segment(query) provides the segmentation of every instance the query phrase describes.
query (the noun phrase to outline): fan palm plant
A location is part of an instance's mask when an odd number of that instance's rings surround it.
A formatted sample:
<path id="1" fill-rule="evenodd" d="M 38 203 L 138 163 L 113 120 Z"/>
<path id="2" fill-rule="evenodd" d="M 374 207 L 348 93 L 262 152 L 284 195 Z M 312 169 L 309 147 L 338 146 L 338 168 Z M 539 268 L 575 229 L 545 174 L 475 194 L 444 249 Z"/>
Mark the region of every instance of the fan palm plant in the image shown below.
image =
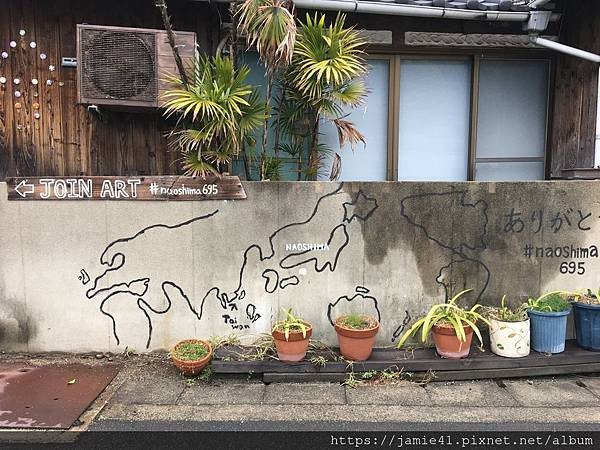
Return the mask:
<path id="1" fill-rule="evenodd" d="M 367 72 L 367 65 L 363 57 L 364 52 L 361 48 L 364 44 L 356 30 L 345 27 L 345 15 L 338 14 L 332 24 L 326 25 L 324 14 L 316 14 L 312 17 L 307 14 L 305 23 L 301 24 L 293 54 L 292 61 L 286 74 L 289 96 L 295 99 L 297 103 L 312 112 L 313 119 L 309 147 L 308 178 L 315 179 L 320 163 L 319 151 L 323 147 L 318 145 L 319 125 L 322 119 L 331 121 L 337 129 L 340 147 L 347 143 L 353 148 L 359 142 L 365 143 L 364 136 L 348 121 L 344 117 L 344 108 L 354 108 L 360 105 L 364 100 L 367 90 L 362 78 Z"/>
<path id="2" fill-rule="evenodd" d="M 251 139 L 251 134 L 261 123 L 264 118 L 263 105 L 258 92 L 245 82 L 250 70 L 245 66 L 236 71 L 231 60 L 226 58 L 201 56 L 194 62 L 187 86 L 177 76 L 169 79 L 177 87 L 167 91 L 163 97 L 166 116 L 178 116 L 177 128 L 171 133 L 172 143 L 182 151 L 185 174 L 194 176 L 199 175 L 217 174 L 238 155 L 243 145 Z"/>
<path id="3" fill-rule="evenodd" d="M 278 70 L 286 66 L 291 62 L 296 36 L 296 24 L 293 12 L 293 3 L 288 0 L 244 0 L 237 12 L 237 18 L 240 32 L 246 36 L 246 40 L 249 47 L 255 47 L 259 54 L 260 60 L 264 63 L 266 70 L 266 97 L 264 105 L 264 117 L 261 160 L 259 171 L 261 179 L 265 179 L 267 160 L 268 132 L 269 125 L 271 96 L 274 79 Z"/>

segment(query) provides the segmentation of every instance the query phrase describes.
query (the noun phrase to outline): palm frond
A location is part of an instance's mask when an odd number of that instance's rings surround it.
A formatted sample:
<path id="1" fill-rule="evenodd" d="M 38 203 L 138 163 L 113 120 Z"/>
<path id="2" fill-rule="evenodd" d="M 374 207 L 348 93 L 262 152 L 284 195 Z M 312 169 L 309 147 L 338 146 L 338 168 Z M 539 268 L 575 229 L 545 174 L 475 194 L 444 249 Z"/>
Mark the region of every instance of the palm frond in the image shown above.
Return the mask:
<path id="1" fill-rule="evenodd" d="M 339 145 L 342 149 L 347 142 L 350 146 L 352 151 L 354 151 L 357 143 L 362 142 L 366 148 L 366 140 L 363 134 L 359 132 L 352 122 L 346 120 L 339 118 L 341 119 L 334 119 L 333 122 L 338 132 Z"/>
<path id="2" fill-rule="evenodd" d="M 171 143 L 183 152 L 183 167 L 187 174 L 204 175 L 214 172 L 239 154 L 249 135 L 259 126 L 263 117 L 261 100 L 257 91 L 245 82 L 249 72 L 248 66 L 244 66 L 236 70 L 231 60 L 227 58 L 200 56 L 193 65 L 188 85 L 184 88 L 180 80 L 172 79 L 175 84 L 180 84 L 174 89 L 168 90 L 164 95 L 164 115 L 169 116 L 177 115 L 178 119 L 176 129 L 170 133 Z"/>
<path id="3" fill-rule="evenodd" d="M 297 27 L 293 14 L 293 3 L 287 0 L 245 0 L 238 9 L 238 20 L 240 31 L 245 35 L 248 46 L 255 46 L 259 54 L 260 59 L 265 65 L 268 72 L 272 73 L 281 67 L 285 66 L 291 62 L 296 38 Z"/>

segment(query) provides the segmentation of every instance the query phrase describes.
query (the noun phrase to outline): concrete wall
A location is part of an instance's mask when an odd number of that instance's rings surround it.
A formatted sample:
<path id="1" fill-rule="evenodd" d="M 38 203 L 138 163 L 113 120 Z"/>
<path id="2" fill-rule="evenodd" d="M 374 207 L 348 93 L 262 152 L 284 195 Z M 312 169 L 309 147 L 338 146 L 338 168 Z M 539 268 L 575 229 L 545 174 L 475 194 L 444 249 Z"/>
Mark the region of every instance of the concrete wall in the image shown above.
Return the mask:
<path id="1" fill-rule="evenodd" d="M 466 288 L 474 289 L 464 303 L 479 301 L 495 304 L 504 293 L 514 300 L 552 289 L 578 289 L 598 286 L 600 222 L 600 184 L 595 182 L 473 183 L 245 183 L 247 201 L 163 202 L 73 201 L 7 202 L 6 185 L 0 182 L 0 349 L 7 351 L 120 351 L 126 347 L 139 350 L 167 348 L 183 337 L 265 333 L 284 307 L 291 307 L 315 326 L 314 337 L 333 345 L 336 337 L 327 319 L 351 308 L 380 316 L 379 345 L 393 345 L 404 327 L 435 303 L 444 301 L 451 292 Z"/>

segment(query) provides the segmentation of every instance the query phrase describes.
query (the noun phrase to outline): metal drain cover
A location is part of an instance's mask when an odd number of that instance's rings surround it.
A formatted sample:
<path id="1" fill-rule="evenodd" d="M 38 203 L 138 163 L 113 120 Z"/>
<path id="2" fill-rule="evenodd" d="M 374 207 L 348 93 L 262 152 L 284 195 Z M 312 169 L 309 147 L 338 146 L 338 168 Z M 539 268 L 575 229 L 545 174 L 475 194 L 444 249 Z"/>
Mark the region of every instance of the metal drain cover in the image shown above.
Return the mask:
<path id="1" fill-rule="evenodd" d="M 81 364 L 51 365 L 38 367 L 21 363 L 0 363 L 0 427 L 9 428 L 69 428 L 115 377 L 120 367 L 116 365 L 85 365 Z"/>

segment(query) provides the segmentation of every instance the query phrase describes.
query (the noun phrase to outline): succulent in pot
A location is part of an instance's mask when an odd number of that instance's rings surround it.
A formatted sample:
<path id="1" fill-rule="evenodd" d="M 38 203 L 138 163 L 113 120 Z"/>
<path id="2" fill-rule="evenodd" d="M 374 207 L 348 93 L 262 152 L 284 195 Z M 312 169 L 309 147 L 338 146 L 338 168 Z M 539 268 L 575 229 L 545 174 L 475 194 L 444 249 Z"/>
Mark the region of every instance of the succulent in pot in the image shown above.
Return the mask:
<path id="1" fill-rule="evenodd" d="M 507 307 L 506 300 L 506 296 L 503 296 L 500 307 L 494 308 L 490 308 L 486 314 L 489 321 L 490 343 L 491 351 L 500 356 L 512 358 L 516 358 L 528 356 L 530 352 L 530 320 L 527 313 L 527 306 L 523 304 L 515 308 Z"/>
<path id="2" fill-rule="evenodd" d="M 573 304 L 575 323 L 576 341 L 579 346 L 587 350 L 596 351 L 600 351 L 600 288 L 595 293 L 588 289 L 586 293 L 582 294 L 575 294 L 573 297 Z"/>
<path id="3" fill-rule="evenodd" d="M 366 361 L 371 355 L 376 335 L 379 330 L 379 322 L 373 317 L 366 315 L 361 315 L 356 313 L 352 313 L 337 318 L 334 323 L 334 327 L 336 331 L 340 348 L 340 352 L 344 358 L 356 361 Z"/>
<path id="4" fill-rule="evenodd" d="M 398 349 L 412 336 L 421 330 L 421 341 L 425 344 L 431 331 L 437 352 L 441 357 L 452 359 L 466 358 L 469 354 L 474 332 L 477 336 L 482 346 L 482 336 L 477 324 L 480 320 L 489 325 L 488 321 L 478 311 L 483 305 L 476 304 L 468 310 L 456 305 L 457 300 L 471 289 L 459 293 L 446 303 L 433 305 L 425 316 L 416 321 L 402 336 L 398 344 Z"/>
<path id="5" fill-rule="evenodd" d="M 567 323 L 567 319 L 572 309 L 569 301 L 565 298 L 566 294 L 561 291 L 554 291 L 545 294 L 535 299 L 530 298 L 527 303 L 528 313 L 531 320 L 531 346 L 535 351 L 543 353 L 560 353 L 564 351 L 565 346 Z"/>
<path id="6" fill-rule="evenodd" d="M 203 371 L 210 362 L 212 355 L 212 348 L 210 343 L 206 341 L 195 339 L 187 339 L 176 344 L 170 353 L 171 358 L 175 366 L 180 370 L 182 374 L 189 376 L 194 376 Z"/>
<path id="7" fill-rule="evenodd" d="M 295 362 L 303 360 L 308 349 L 310 338 L 312 334 L 312 328 L 310 324 L 303 320 L 294 316 L 291 308 L 287 310 L 283 310 L 285 314 L 285 318 L 276 322 L 272 329 L 272 335 L 274 339 L 279 359 L 282 361 Z"/>

